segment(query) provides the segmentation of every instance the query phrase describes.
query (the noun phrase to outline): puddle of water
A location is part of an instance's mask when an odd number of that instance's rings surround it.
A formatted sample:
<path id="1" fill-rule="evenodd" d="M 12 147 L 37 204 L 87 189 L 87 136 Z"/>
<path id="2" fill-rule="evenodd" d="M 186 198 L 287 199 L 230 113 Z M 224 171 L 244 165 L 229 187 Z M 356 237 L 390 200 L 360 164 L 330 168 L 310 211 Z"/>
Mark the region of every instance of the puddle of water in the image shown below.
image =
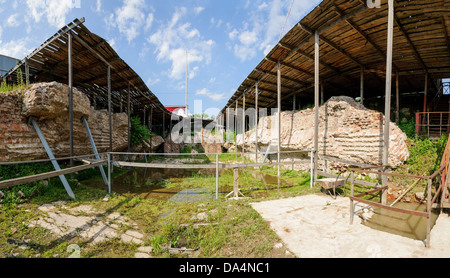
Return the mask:
<path id="1" fill-rule="evenodd" d="M 206 189 L 184 189 L 176 194 L 170 198 L 170 201 L 177 202 L 199 202 L 210 201 L 214 199 L 215 198 L 215 194 L 213 194 L 209 191 Z"/>
<path id="2" fill-rule="evenodd" d="M 427 218 L 393 211 L 380 208 L 373 207 L 373 215 L 365 221 L 363 221 L 364 225 L 374 229 L 383 231 L 418 240 L 425 240 L 426 238 Z M 395 207 L 412 210 L 424 212 L 426 211 L 426 205 L 410 203 L 397 203 Z M 431 228 L 433 227 L 439 215 L 437 210 L 432 211 L 431 224 Z"/>
<path id="3" fill-rule="evenodd" d="M 112 191 L 126 196 L 130 195 L 134 196 L 139 195 L 144 199 L 151 198 L 161 200 L 168 200 L 181 191 L 180 189 L 172 188 L 168 189 L 163 187 L 165 180 L 174 179 L 174 180 L 192 177 L 194 171 L 187 169 L 157 169 L 135 168 L 113 179 L 112 187 Z M 86 181 L 85 185 L 104 189 L 103 181 Z"/>
<path id="4" fill-rule="evenodd" d="M 168 180 L 173 183 L 180 182 L 186 178 L 190 178 L 194 175 L 215 175 L 215 169 L 203 169 L 199 170 L 181 169 L 157 169 L 135 168 L 113 179 L 112 190 L 117 193 L 127 196 L 130 195 L 134 196 L 138 195 L 145 199 L 149 198 L 161 200 L 188 201 L 203 201 L 215 198 L 215 193 L 210 192 L 200 189 L 190 189 L 164 188 L 164 183 Z M 251 188 L 258 192 L 250 192 L 248 197 L 264 197 L 272 190 L 293 186 L 293 185 L 278 177 L 269 175 L 259 171 L 254 171 L 251 178 L 255 179 L 259 184 Z M 225 195 L 233 190 L 233 185 L 224 185 L 222 182 L 219 189 L 219 195 Z M 95 181 L 84 181 L 85 185 L 104 189 L 103 182 Z M 226 171 L 232 172 L 232 169 L 219 169 L 219 177 Z"/>

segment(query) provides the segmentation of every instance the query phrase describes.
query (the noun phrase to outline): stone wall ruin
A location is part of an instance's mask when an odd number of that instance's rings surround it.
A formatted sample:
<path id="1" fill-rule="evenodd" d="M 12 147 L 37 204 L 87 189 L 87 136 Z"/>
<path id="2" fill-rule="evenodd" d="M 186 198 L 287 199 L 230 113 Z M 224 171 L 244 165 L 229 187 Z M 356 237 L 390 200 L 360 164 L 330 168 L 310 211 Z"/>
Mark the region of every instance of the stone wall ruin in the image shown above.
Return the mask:
<path id="1" fill-rule="evenodd" d="M 382 160 L 384 135 L 384 114 L 368 109 L 361 104 L 346 96 L 331 97 L 324 105 L 319 107 L 319 154 L 359 163 L 374 165 L 380 165 Z M 314 150 L 314 108 L 300 111 L 286 111 L 281 113 L 281 151 Z M 389 162 L 390 166 L 397 166 L 405 162 L 409 157 L 409 151 L 406 143 L 407 137 L 392 121 L 390 127 Z M 277 146 L 277 115 L 260 118 L 258 125 L 258 152 L 265 152 L 270 144 Z M 256 152 L 255 145 L 255 128 L 245 133 L 245 142 L 242 134 L 237 135 L 236 140 L 237 148 L 242 150 L 243 145 L 246 152 Z M 289 161 L 297 155 L 281 154 L 282 161 Z M 259 162 L 263 159 L 263 154 L 259 156 Z M 248 157 L 255 159 L 254 154 Z M 309 169 L 308 163 L 305 168 Z M 276 151 L 275 147 L 272 151 Z"/>
<path id="2" fill-rule="evenodd" d="M 0 94 L 0 161 L 4 162 L 25 161 L 48 158 L 44 148 L 33 127 L 28 124 L 28 117 L 35 117 L 40 128 L 55 156 L 56 157 L 70 157 L 69 132 L 68 94 L 68 86 L 57 82 L 39 83 L 18 91 Z M 97 148 L 100 153 L 109 151 L 109 119 L 107 110 L 96 110 L 90 106 L 90 101 L 86 95 L 74 88 L 73 97 L 74 119 L 73 123 L 74 133 L 74 155 L 94 154 L 85 128 L 80 117 L 86 117 Z M 126 151 L 128 144 L 128 116 L 124 113 L 112 113 L 113 129 L 112 135 L 113 145 L 113 151 Z"/>

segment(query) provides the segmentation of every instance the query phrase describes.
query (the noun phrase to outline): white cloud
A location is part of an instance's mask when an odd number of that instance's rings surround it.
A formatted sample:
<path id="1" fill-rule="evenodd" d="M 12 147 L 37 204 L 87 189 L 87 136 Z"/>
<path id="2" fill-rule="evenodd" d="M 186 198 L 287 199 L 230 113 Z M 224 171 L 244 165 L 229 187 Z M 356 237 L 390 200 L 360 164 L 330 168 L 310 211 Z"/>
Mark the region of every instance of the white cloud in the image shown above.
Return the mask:
<path id="1" fill-rule="evenodd" d="M 40 0 L 26 0 L 27 5 L 29 9 L 29 13 L 36 23 L 40 22 L 41 18 L 46 17 L 49 24 L 56 27 L 60 28 L 67 24 L 66 17 L 71 10 L 76 7 L 74 0 L 47 0 L 44 2 Z"/>
<path id="2" fill-rule="evenodd" d="M 116 39 L 114 38 L 112 38 L 108 40 L 108 43 L 113 49 L 117 51 L 116 47 L 117 49 Z"/>
<path id="3" fill-rule="evenodd" d="M 157 84 L 162 80 L 159 78 L 151 79 L 153 78 L 148 78 L 147 83 L 147 84 L 149 87 L 153 86 Z"/>
<path id="4" fill-rule="evenodd" d="M 17 40 L 12 40 L 6 43 L 2 43 L 0 40 L 0 54 L 19 59 L 22 59 L 32 51 L 26 47 L 27 41 L 27 39 L 19 39 Z"/>
<path id="5" fill-rule="evenodd" d="M 222 94 L 218 93 L 214 93 L 209 90 L 210 89 L 204 88 L 200 90 L 198 90 L 196 91 L 196 95 L 205 96 L 215 101 L 219 101 L 225 98 L 225 96 L 222 92 Z"/>
<path id="6" fill-rule="evenodd" d="M 232 28 L 228 26 L 229 30 L 233 30 L 227 34 L 233 44 L 232 50 L 234 51 L 235 56 L 244 61 L 254 58 L 259 53 L 266 55 L 276 44 L 280 40 L 280 35 L 284 35 L 288 31 L 310 11 L 314 7 L 322 0 L 298 0 L 294 1 L 270 0 L 258 1 L 247 2 L 245 8 L 249 10 L 247 19 L 240 28 Z M 289 16 L 287 19 L 289 8 L 291 8 Z"/>
<path id="7" fill-rule="evenodd" d="M 153 13 L 146 13 L 146 11 L 150 9 L 146 4 L 144 0 L 125 0 L 122 6 L 116 9 L 114 14 L 110 14 L 106 21 L 110 25 L 118 28 L 120 33 L 126 36 L 129 43 L 136 38 L 140 34 L 141 30 L 148 31 L 152 25 L 153 19 Z"/>
<path id="8" fill-rule="evenodd" d="M 96 12 L 98 13 L 102 12 L 102 4 L 101 0 L 97 0 L 96 3 Z"/>
<path id="9" fill-rule="evenodd" d="M 197 15 L 203 11 L 204 9 L 204 7 L 198 7 L 194 8 L 194 11 L 196 15 Z"/>
<path id="10" fill-rule="evenodd" d="M 186 61 L 189 65 L 189 74 L 188 78 L 193 79 L 199 70 L 198 63 L 209 64 L 211 60 L 211 54 L 214 41 L 210 40 L 205 40 L 200 33 L 198 29 L 193 28 L 189 22 L 182 22 L 182 19 L 188 14 L 188 10 L 185 7 L 177 8 L 172 17 L 167 23 L 162 25 L 157 31 L 149 37 L 147 41 L 155 46 L 156 58 L 158 62 L 171 62 L 171 68 L 168 76 L 174 79 L 181 79 L 185 76 L 186 70 Z"/>
<path id="11" fill-rule="evenodd" d="M 20 25 L 20 23 L 18 19 L 19 15 L 20 14 L 14 14 L 9 17 L 8 16 L 7 22 L 7 26 L 12 27 L 16 27 Z"/>
<path id="12" fill-rule="evenodd" d="M 219 19 L 220 20 L 216 20 L 213 16 L 210 21 L 211 25 L 213 25 L 217 28 L 220 28 L 222 25 L 223 24 L 223 20 Z"/>
<path id="13" fill-rule="evenodd" d="M 151 13 L 149 13 L 147 17 L 146 24 L 144 29 L 147 33 L 148 29 L 149 31 L 153 23 L 154 17 L 155 16 Z"/>
<path id="14" fill-rule="evenodd" d="M 228 37 L 233 40 L 236 38 L 239 33 L 239 31 L 235 29 L 232 29 L 234 30 L 228 33 Z"/>

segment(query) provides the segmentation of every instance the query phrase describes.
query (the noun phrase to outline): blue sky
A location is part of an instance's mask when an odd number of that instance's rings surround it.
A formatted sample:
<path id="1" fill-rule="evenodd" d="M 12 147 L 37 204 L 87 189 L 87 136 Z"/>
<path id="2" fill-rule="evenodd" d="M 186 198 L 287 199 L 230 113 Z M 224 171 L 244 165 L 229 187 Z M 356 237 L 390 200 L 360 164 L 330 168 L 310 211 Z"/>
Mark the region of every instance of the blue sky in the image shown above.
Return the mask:
<path id="1" fill-rule="evenodd" d="M 166 0 L 0 0 L 0 54 L 22 59 L 64 25 L 76 18 L 86 17 L 85 24 L 91 31 L 107 40 L 121 57 L 137 72 L 163 104 L 167 106 L 185 104 L 186 50 L 188 54 L 189 68 L 188 85 L 189 107 L 194 107 L 194 101 L 202 101 L 202 111 L 214 116 L 214 110 L 221 109 L 243 81 L 280 39 L 289 30 L 321 1 L 317 0 L 188 0 L 180 1 Z"/>

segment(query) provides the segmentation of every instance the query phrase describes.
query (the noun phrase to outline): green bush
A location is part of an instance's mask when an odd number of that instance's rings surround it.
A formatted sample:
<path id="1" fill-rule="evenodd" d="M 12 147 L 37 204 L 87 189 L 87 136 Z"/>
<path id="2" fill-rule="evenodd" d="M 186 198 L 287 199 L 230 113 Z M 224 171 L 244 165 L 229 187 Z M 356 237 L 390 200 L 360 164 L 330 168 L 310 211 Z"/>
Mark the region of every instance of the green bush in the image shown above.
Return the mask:
<path id="1" fill-rule="evenodd" d="M 154 134 L 145 126 L 141 124 L 140 119 L 139 117 L 133 117 L 130 119 L 131 123 L 131 133 L 130 131 L 131 137 L 131 144 L 134 145 L 138 145 L 142 143 L 142 141 L 148 141 Z"/>
<path id="2" fill-rule="evenodd" d="M 425 174 L 422 172 L 426 172 L 430 173 L 437 170 L 440 166 L 441 159 L 447 143 L 448 135 L 444 133 L 439 140 L 431 140 L 427 138 L 423 139 L 418 138 L 416 135 L 413 140 L 410 140 L 412 146 L 410 148 L 410 157 L 407 162 L 413 172 L 419 174 Z"/>
<path id="3" fill-rule="evenodd" d="M 205 151 L 204 150 L 200 148 L 187 145 L 185 148 L 184 147 L 182 151 L 181 149 L 181 153 L 187 153 L 187 154 L 192 152 L 192 150 L 196 150 L 199 153 L 205 153 Z"/>
<path id="4" fill-rule="evenodd" d="M 403 113 L 399 113 L 401 114 L 399 115 L 400 119 L 398 127 L 406 134 L 408 138 L 413 139 L 415 139 L 416 133 L 416 126 L 414 117 L 412 115 L 408 115 Z"/>

